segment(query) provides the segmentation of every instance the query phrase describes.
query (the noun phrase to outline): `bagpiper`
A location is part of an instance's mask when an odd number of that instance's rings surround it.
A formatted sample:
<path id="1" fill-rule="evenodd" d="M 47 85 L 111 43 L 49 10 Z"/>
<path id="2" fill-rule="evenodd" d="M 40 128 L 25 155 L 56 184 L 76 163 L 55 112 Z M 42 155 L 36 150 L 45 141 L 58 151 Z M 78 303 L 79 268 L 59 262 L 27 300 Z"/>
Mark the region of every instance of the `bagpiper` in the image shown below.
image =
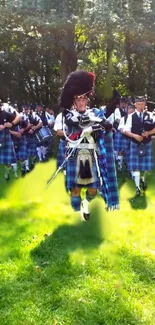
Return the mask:
<path id="1" fill-rule="evenodd" d="M 133 114 L 129 115 L 124 129 L 124 133 L 131 138 L 129 154 L 128 161 L 128 166 L 129 170 L 132 174 L 136 187 L 136 194 L 138 197 L 141 193 L 141 190 L 145 191 L 147 187 L 146 174 L 147 171 L 151 171 L 154 167 L 152 151 L 152 146 L 151 135 L 155 133 L 154 123 L 152 119 L 150 114 L 144 112 L 146 101 L 144 96 L 135 96 L 135 111 Z"/>
<path id="2" fill-rule="evenodd" d="M 67 149 L 66 154 L 69 158 L 66 163 L 66 188 L 71 194 L 71 205 L 75 211 L 81 211 L 85 220 L 89 220 L 90 214 L 88 205 L 95 197 L 98 191 L 103 193 L 107 208 L 118 208 L 119 203 L 117 192 L 116 195 L 117 199 L 113 207 L 111 205 L 110 198 L 110 182 L 108 185 L 108 163 L 109 157 L 106 148 L 104 135 L 111 132 L 112 126 L 105 118 L 96 117 L 95 113 L 87 108 L 88 99 L 91 95 L 93 91 L 95 79 L 95 75 L 86 71 L 81 70 L 70 73 L 64 85 L 61 95 L 61 105 L 64 109 L 64 124 L 67 125 L 67 136 L 65 133 L 65 137 L 67 142 Z M 85 199 L 81 199 L 81 189 L 86 187 L 86 195 Z M 111 146 L 111 139 L 107 145 L 109 152 L 114 150 Z M 110 158 L 113 158 L 113 152 Z M 74 110 L 72 108 L 74 104 Z"/>

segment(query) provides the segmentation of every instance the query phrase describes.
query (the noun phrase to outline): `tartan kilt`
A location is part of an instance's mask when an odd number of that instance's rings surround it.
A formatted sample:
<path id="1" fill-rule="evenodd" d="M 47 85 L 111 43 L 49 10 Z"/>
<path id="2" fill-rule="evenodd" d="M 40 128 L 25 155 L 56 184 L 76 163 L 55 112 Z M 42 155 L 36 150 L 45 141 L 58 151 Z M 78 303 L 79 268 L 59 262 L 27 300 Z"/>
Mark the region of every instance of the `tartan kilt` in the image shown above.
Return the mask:
<path id="1" fill-rule="evenodd" d="M 127 137 L 124 137 L 124 149 L 123 150 L 126 163 L 127 168 L 128 170 L 128 164 L 130 152 L 130 144 L 131 140 Z"/>
<path id="2" fill-rule="evenodd" d="M 0 141 L 5 135 L 5 139 L 6 143 L 5 147 L 0 149 L 0 164 L 7 164 L 9 165 L 13 163 L 16 163 L 16 156 L 14 146 L 12 140 L 11 133 L 10 135 L 9 129 L 6 128 L 5 130 L 1 130 L 0 133 Z"/>
<path id="3" fill-rule="evenodd" d="M 129 171 L 135 171 L 133 170 L 142 171 L 149 171 L 153 169 L 154 168 L 152 152 L 152 141 L 146 144 L 146 154 L 143 156 L 139 156 L 137 152 L 138 150 L 138 144 L 135 143 L 131 141 L 130 144 L 129 154 L 128 159 L 128 167 Z"/>
<path id="4" fill-rule="evenodd" d="M 26 135 L 27 150 L 28 158 L 29 156 L 33 156 L 37 155 L 37 139 L 35 135 L 35 134 L 30 135 L 29 133 L 28 135 Z"/>
<path id="5" fill-rule="evenodd" d="M 61 139 L 60 140 L 58 149 L 57 160 L 57 168 L 59 168 L 62 164 L 64 161 L 65 157 L 66 145 L 66 141 Z"/>
<path id="6" fill-rule="evenodd" d="M 17 160 L 26 160 L 28 157 L 28 151 L 27 146 L 26 137 L 27 136 L 23 135 L 22 136 L 19 140 L 19 149 L 16 150 L 15 148 L 16 156 Z"/>
<path id="7" fill-rule="evenodd" d="M 75 158 L 72 156 L 69 158 L 66 164 L 66 187 L 67 191 L 72 189 L 75 188 L 94 188 L 98 189 L 100 186 L 100 182 L 99 178 L 97 174 L 97 170 L 96 163 L 94 159 L 92 159 L 92 169 L 95 180 L 93 183 L 91 183 L 84 185 L 77 184 L 76 179 L 76 169 L 77 159 L 78 149 L 74 150 Z M 93 150 L 88 150 L 92 152 L 92 156 L 93 154 Z"/>
<path id="8" fill-rule="evenodd" d="M 119 131 L 118 130 L 115 134 L 114 139 L 114 151 L 122 151 L 124 147 L 124 138 L 123 134 Z"/>
<path id="9" fill-rule="evenodd" d="M 118 186 L 117 179 L 115 162 L 114 155 L 114 151 L 113 136 L 112 132 L 110 132 L 106 135 L 101 134 L 99 140 L 98 140 L 100 152 L 99 159 L 100 169 L 104 183 L 104 186 L 100 186 L 99 192 L 104 199 L 108 206 L 109 207 L 111 207 L 118 208 L 119 204 Z"/>

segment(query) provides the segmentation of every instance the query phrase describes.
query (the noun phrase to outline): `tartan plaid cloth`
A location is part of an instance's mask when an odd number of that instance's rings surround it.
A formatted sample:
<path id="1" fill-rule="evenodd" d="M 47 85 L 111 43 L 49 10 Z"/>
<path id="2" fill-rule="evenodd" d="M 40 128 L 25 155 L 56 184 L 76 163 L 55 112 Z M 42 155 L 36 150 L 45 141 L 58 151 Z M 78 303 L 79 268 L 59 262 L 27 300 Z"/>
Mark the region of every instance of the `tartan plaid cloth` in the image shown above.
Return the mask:
<path id="1" fill-rule="evenodd" d="M 152 151 L 152 141 L 146 144 L 146 154 L 143 156 L 139 156 L 137 152 L 138 150 L 138 144 L 135 143 L 131 141 L 130 144 L 129 154 L 128 159 L 128 165 L 129 171 L 135 171 L 133 170 L 142 171 L 149 171 L 153 169 L 154 167 Z"/>
<path id="2" fill-rule="evenodd" d="M 101 195 L 104 199 L 107 205 L 108 210 L 109 209 L 118 209 L 119 207 L 119 202 L 118 187 L 117 180 L 115 163 L 114 154 L 113 140 L 113 136 L 112 132 L 109 132 L 106 136 L 106 133 L 102 132 L 100 132 L 98 143 L 100 151 L 99 160 L 100 170 L 102 175 L 103 181 L 103 186 L 99 188 L 99 191 Z"/>
<path id="3" fill-rule="evenodd" d="M 32 156 L 32 157 L 36 155 L 37 155 L 37 139 L 35 135 L 36 134 L 29 135 L 31 134 L 27 134 L 26 136 L 27 148 L 28 157 Z"/>
<path id="4" fill-rule="evenodd" d="M 76 171 L 77 157 L 78 151 L 81 149 L 75 149 L 74 153 L 73 154 L 68 160 L 66 164 L 66 176 L 67 174 L 66 181 L 66 188 L 67 190 L 71 190 L 73 188 L 80 188 L 78 187 L 85 188 L 99 188 L 100 184 L 100 181 L 97 174 L 97 169 L 96 164 L 93 158 L 92 165 L 93 173 L 95 176 L 95 181 L 92 183 L 85 185 L 81 185 L 76 183 Z M 88 150 L 92 152 L 93 155 L 93 150 Z"/>
<path id="5" fill-rule="evenodd" d="M 4 148 L 0 148 L 0 164 L 8 164 L 8 165 L 12 163 L 16 163 L 16 157 L 14 148 L 10 132 L 9 133 L 9 129 L 5 128 L 7 129 L 1 130 L 0 131 L 0 142 L 5 136 L 5 140 L 6 144 Z"/>
<path id="6" fill-rule="evenodd" d="M 26 160 L 28 157 L 28 151 L 27 146 L 26 137 L 27 136 L 23 135 L 22 136 L 19 140 L 19 149 L 16 150 L 15 148 L 16 156 L 17 160 Z"/>
<path id="7" fill-rule="evenodd" d="M 103 132 L 99 132 L 99 137 L 97 142 L 99 149 L 98 158 L 98 162 L 100 170 L 100 173 L 103 183 L 101 187 L 100 180 L 98 174 L 95 160 L 93 160 L 93 172 L 96 177 L 95 182 L 90 184 L 85 185 L 80 185 L 76 183 L 76 169 L 77 153 L 76 151 L 75 157 L 71 156 L 67 162 L 66 173 L 67 174 L 66 181 L 66 189 L 69 190 L 73 188 L 79 187 L 92 188 L 97 188 L 99 192 L 104 199 L 108 209 L 119 209 L 119 202 L 118 189 L 114 157 L 113 140 L 112 131 L 106 136 Z M 74 150 L 77 151 L 79 149 Z"/>
<path id="8" fill-rule="evenodd" d="M 131 142 L 130 138 L 126 137 L 124 137 L 124 149 L 123 147 L 124 157 L 126 162 L 127 170 L 129 170 L 128 165 L 129 158 L 130 152 L 130 140 Z"/>
<path id="9" fill-rule="evenodd" d="M 114 150 L 117 151 L 122 151 L 124 147 L 124 144 L 125 140 L 124 142 L 125 137 L 123 135 L 120 131 L 117 131 L 114 136 L 114 141 L 113 139 L 114 145 Z"/>
<path id="10" fill-rule="evenodd" d="M 65 157 L 66 145 L 66 141 L 61 139 L 60 140 L 58 149 L 57 160 L 57 168 L 59 168 L 62 164 L 64 161 Z"/>

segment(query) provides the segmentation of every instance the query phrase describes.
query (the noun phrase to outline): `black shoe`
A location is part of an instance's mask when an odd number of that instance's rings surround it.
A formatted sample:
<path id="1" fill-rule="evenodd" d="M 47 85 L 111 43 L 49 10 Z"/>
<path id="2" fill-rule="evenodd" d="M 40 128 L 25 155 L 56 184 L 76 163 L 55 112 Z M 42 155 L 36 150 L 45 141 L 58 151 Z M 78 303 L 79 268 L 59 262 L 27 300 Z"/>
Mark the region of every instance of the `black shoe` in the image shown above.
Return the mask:
<path id="1" fill-rule="evenodd" d="M 139 187 L 137 187 L 136 190 L 136 196 L 140 196 L 141 192 Z"/>
<path id="2" fill-rule="evenodd" d="M 118 166 L 118 172 L 121 173 L 122 173 L 122 167 L 120 166 Z"/>
<path id="3" fill-rule="evenodd" d="M 83 213 L 83 218 L 87 221 L 89 221 L 90 217 L 90 212 L 89 214 Z"/>
<path id="4" fill-rule="evenodd" d="M 47 157 L 46 157 L 42 159 L 42 162 L 47 162 L 48 161 Z"/>
<path id="5" fill-rule="evenodd" d="M 141 180 L 141 188 L 144 192 L 147 188 L 147 183 L 146 182 Z"/>
<path id="6" fill-rule="evenodd" d="M 21 176 L 24 177 L 26 173 L 26 171 L 23 167 L 23 169 L 21 169 Z"/>
<path id="7" fill-rule="evenodd" d="M 33 170 L 35 166 L 35 164 L 33 163 L 31 163 L 31 170 Z"/>

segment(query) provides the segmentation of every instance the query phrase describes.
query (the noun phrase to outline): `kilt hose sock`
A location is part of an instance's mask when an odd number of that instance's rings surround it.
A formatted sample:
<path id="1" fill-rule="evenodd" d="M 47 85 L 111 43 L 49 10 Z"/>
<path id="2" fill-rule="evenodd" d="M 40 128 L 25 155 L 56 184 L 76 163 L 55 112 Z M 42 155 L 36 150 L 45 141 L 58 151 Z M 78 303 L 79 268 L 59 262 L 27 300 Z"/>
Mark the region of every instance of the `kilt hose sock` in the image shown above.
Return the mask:
<path id="1" fill-rule="evenodd" d="M 122 155 L 118 155 L 117 159 L 118 165 L 119 168 L 122 169 L 123 161 L 123 156 Z"/>
<path id="2" fill-rule="evenodd" d="M 12 166 L 15 178 L 16 177 L 18 177 L 17 172 L 17 163 L 12 163 Z"/>
<path id="3" fill-rule="evenodd" d="M 146 174 L 148 173 L 144 171 L 143 173 L 142 171 L 141 178 L 142 180 L 145 184 L 146 178 Z"/>
<path id="4" fill-rule="evenodd" d="M 71 203 L 72 207 L 74 210 L 75 211 L 80 211 L 81 201 L 81 197 L 79 196 L 71 196 Z"/>
<path id="5" fill-rule="evenodd" d="M 29 159 L 27 159 L 26 158 L 25 163 L 26 170 L 29 170 Z"/>
<path id="6" fill-rule="evenodd" d="M 37 154 L 40 162 L 41 160 L 42 162 L 42 152 L 41 147 L 37 147 Z"/>
<path id="7" fill-rule="evenodd" d="M 140 171 L 133 171 L 132 174 L 132 176 L 134 180 L 136 187 L 140 188 Z"/>
<path id="8" fill-rule="evenodd" d="M 5 177 L 8 177 L 11 169 L 13 167 L 11 166 L 5 166 Z"/>
<path id="9" fill-rule="evenodd" d="M 86 193 L 86 200 L 87 198 L 88 202 L 90 202 L 96 197 L 96 193 L 95 195 L 89 194 L 88 189 Z"/>

